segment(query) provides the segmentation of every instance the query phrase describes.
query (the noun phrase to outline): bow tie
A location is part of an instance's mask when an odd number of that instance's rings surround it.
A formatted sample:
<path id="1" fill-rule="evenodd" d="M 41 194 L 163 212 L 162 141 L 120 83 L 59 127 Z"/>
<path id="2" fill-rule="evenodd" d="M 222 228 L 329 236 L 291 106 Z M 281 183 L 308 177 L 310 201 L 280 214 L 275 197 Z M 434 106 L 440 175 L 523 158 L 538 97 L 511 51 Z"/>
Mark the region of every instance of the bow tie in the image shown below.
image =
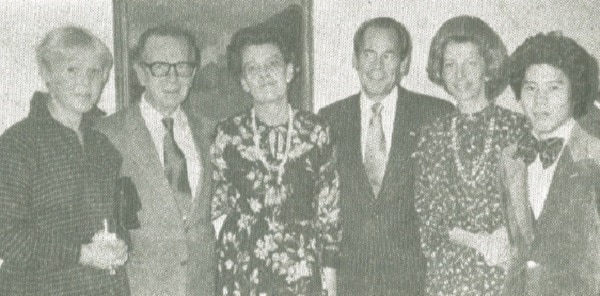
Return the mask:
<path id="1" fill-rule="evenodd" d="M 520 158 L 528 165 L 534 162 L 539 154 L 543 169 L 545 169 L 552 165 L 556 160 L 562 148 L 565 139 L 555 137 L 542 140 L 538 140 L 532 135 L 528 135 L 521 138 L 518 143 L 517 149 L 512 158 Z"/>

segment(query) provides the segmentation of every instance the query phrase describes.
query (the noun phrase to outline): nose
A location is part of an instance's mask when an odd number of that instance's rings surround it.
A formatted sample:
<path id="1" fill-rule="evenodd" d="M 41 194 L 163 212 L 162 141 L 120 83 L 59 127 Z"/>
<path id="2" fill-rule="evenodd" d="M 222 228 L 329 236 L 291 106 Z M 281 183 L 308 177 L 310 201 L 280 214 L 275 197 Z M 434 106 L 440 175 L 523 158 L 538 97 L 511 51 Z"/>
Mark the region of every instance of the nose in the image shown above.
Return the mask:
<path id="1" fill-rule="evenodd" d="M 168 81 L 172 82 L 176 82 L 178 78 L 178 76 L 176 72 L 175 65 L 170 65 L 168 72 L 166 77 Z"/>
<path id="2" fill-rule="evenodd" d="M 536 90 L 534 94 L 534 105 L 537 107 L 543 106 L 547 104 L 548 100 L 548 92 L 544 90 Z"/>

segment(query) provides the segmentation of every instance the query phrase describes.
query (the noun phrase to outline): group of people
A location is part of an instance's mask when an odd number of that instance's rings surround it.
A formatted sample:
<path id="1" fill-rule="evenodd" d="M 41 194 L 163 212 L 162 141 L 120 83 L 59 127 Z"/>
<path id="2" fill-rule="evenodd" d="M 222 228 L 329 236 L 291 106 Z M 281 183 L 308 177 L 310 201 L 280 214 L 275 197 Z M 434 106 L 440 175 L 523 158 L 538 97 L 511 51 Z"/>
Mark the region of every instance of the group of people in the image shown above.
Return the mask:
<path id="1" fill-rule="evenodd" d="M 37 62 L 48 91 L 33 94 L 29 115 L 0 136 L 0 295 L 238 295 L 242 296 L 329 295 L 599 295 L 600 287 L 600 112 L 594 105 L 599 83 L 595 59 L 573 40 L 556 31 L 529 37 L 509 56 L 501 38 L 486 22 L 474 16 L 459 16 L 446 20 L 433 38 L 428 58 L 427 77 L 452 95 L 457 105 L 402 88 L 399 81 L 408 74 L 412 52 L 411 38 L 405 27 L 393 18 L 381 17 L 365 21 L 354 35 L 353 65 L 360 82 L 360 92 L 321 109 L 317 114 L 293 108 L 288 101 L 288 86 L 295 74 L 291 52 L 276 31 L 260 26 L 245 27 L 234 34 L 227 49 L 228 69 L 253 100 L 252 108 L 216 124 L 200 114 L 187 98 L 201 57 L 192 34 L 180 28 L 161 25 L 143 32 L 133 52 L 133 69 L 145 90 L 139 101 L 105 118 L 95 106 L 109 76 L 113 58 L 105 45 L 87 30 L 70 26 L 51 30 L 36 48 Z M 506 110 L 493 102 L 510 85 L 525 114 Z"/>

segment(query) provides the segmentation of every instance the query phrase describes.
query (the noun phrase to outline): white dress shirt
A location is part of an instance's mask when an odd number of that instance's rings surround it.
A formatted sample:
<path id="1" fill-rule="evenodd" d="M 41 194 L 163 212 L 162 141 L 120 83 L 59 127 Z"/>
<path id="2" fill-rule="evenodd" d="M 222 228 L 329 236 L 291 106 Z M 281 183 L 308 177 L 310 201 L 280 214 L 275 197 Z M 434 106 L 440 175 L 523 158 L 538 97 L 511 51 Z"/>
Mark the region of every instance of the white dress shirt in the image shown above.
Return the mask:
<path id="1" fill-rule="evenodd" d="M 398 88 L 396 85 L 390 93 L 380 101 L 383 107 L 381 113 L 382 125 L 386 148 L 386 158 L 388 158 L 392 143 L 392 133 L 394 128 L 394 124 L 398 94 Z M 364 161 L 368 130 L 369 126 L 369 121 L 373 115 L 372 107 L 376 102 L 369 99 L 364 92 L 361 92 L 360 97 L 361 127 L 361 145 L 363 160 Z"/>
<path id="2" fill-rule="evenodd" d="M 186 161 L 188 179 L 191 191 L 192 199 L 196 196 L 197 189 L 202 170 L 197 151 L 194 141 L 192 132 L 189 126 L 187 117 L 179 106 L 170 117 L 174 118 L 173 130 L 175 142 L 184 154 Z M 161 163 L 164 167 L 164 148 L 163 143 L 166 130 L 162 122 L 163 115 L 153 108 L 151 104 L 146 99 L 145 93 L 140 101 L 140 110 L 146 126 L 149 131 L 159 157 Z"/>
<path id="3" fill-rule="evenodd" d="M 564 150 L 564 147 L 569 140 L 573 128 L 575 124 L 575 119 L 571 119 L 544 138 L 559 137 L 564 139 L 563 147 L 557 157 L 556 161 L 544 170 L 539 155 L 534 162 L 527 167 L 527 181 L 528 197 L 535 219 L 539 217 L 543 209 L 544 204 L 548 196 L 549 191 L 558 160 L 561 156 Z"/>

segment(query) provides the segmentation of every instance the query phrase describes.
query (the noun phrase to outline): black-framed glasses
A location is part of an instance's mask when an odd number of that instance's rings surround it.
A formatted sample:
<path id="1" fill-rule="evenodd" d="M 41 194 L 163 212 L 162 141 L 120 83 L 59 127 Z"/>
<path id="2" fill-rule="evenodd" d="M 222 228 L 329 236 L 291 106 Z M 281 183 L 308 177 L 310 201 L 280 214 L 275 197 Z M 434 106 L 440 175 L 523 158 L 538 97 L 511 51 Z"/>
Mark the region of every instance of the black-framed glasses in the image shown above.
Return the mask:
<path id="1" fill-rule="evenodd" d="M 181 62 L 172 64 L 164 62 L 155 62 L 151 63 L 141 63 L 145 65 L 150 71 L 153 77 L 163 77 L 167 76 L 171 68 L 175 69 L 175 74 L 180 77 L 189 77 L 193 76 L 195 68 L 195 64 L 190 62 Z"/>

